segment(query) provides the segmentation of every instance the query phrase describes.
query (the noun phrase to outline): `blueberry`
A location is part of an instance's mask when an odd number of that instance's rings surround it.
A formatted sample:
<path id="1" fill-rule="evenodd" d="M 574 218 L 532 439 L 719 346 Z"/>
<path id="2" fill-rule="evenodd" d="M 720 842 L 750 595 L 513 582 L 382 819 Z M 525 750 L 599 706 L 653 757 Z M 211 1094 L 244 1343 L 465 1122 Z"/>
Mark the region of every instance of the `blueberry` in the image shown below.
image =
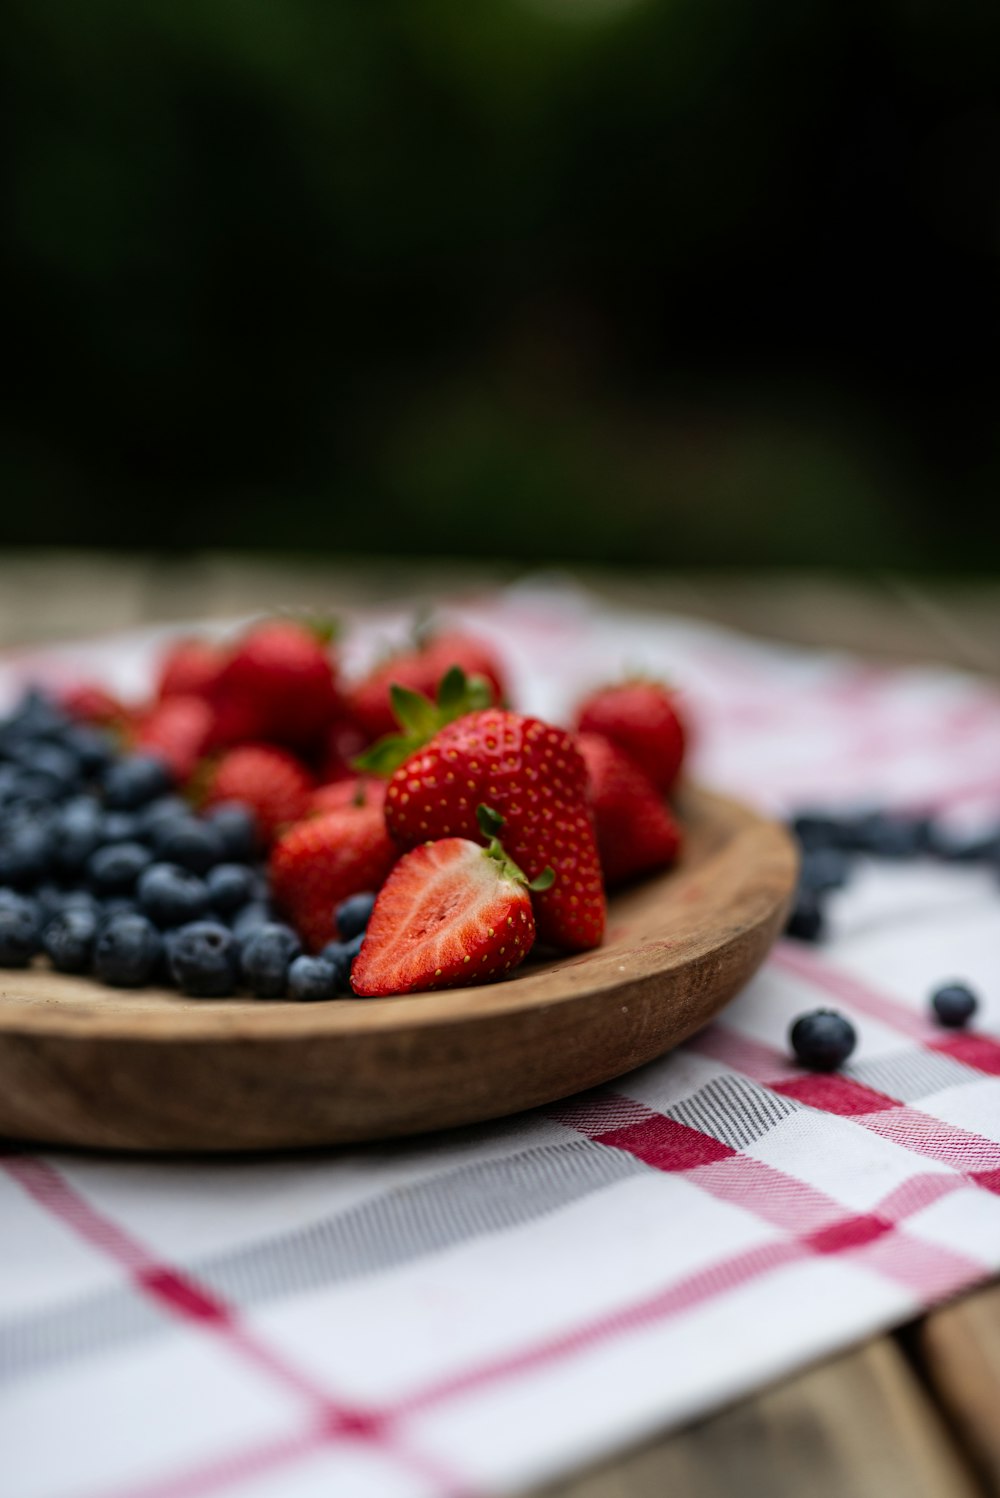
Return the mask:
<path id="1" fill-rule="evenodd" d="M 363 930 L 346 942 L 334 941 L 327 944 L 323 949 L 320 955 L 335 967 L 338 991 L 349 994 L 352 992 L 350 980 L 351 969 L 354 959 L 359 953 L 366 933 Z"/>
<path id="2" fill-rule="evenodd" d="M 51 828 L 48 820 L 25 813 L 8 816 L 0 825 L 0 884 L 26 888 L 42 880 L 49 871 L 52 848 Z"/>
<path id="3" fill-rule="evenodd" d="M 170 822 L 191 816 L 191 809 L 183 798 L 175 794 L 170 794 L 159 797 L 135 813 L 136 834 L 141 840 L 152 841 L 160 827 Z"/>
<path id="4" fill-rule="evenodd" d="M 937 1021 L 942 1025 L 949 1028 L 963 1028 L 978 1008 L 978 1000 L 974 992 L 965 984 L 956 982 L 942 986 L 932 993 L 930 1001 Z"/>
<path id="5" fill-rule="evenodd" d="M 8 720 L 9 729 L 21 738 L 38 739 L 62 733 L 70 722 L 67 715 L 48 694 L 38 687 L 31 687 L 24 694 L 18 706 Z"/>
<path id="6" fill-rule="evenodd" d="M 102 844 L 109 844 L 141 841 L 139 822 L 134 814 L 122 811 L 109 811 L 104 814 L 101 837 Z"/>
<path id="7" fill-rule="evenodd" d="M 136 900 L 126 895 L 114 895 L 99 901 L 99 918 L 102 923 L 113 917 L 120 915 L 140 913 Z"/>
<path id="8" fill-rule="evenodd" d="M 851 863 L 847 854 L 837 848 L 827 847 L 803 853 L 800 875 L 800 885 L 819 894 L 829 890 L 842 887 L 847 881 L 851 871 Z"/>
<path id="9" fill-rule="evenodd" d="M 243 943 L 250 934 L 262 926 L 274 922 L 274 914 L 268 902 L 260 900 L 254 900 L 242 908 L 232 920 L 232 930 L 238 941 Z"/>
<path id="10" fill-rule="evenodd" d="M 139 878 L 137 888 L 138 904 L 143 913 L 159 928 L 182 926 L 201 919 L 207 915 L 210 905 L 209 891 L 204 881 L 190 871 L 169 863 L 154 863 L 144 869 Z"/>
<path id="11" fill-rule="evenodd" d="M 792 818 L 792 830 L 804 850 L 841 846 L 842 824 L 830 814 L 803 810 Z"/>
<path id="12" fill-rule="evenodd" d="M 129 811 L 136 810 L 172 790 L 173 778 L 164 761 L 154 755 L 137 754 L 112 763 L 106 771 L 103 780 L 106 803 L 109 809 Z"/>
<path id="13" fill-rule="evenodd" d="M 960 834 L 939 829 L 933 851 L 942 861 L 962 863 L 1000 863 L 1000 830 L 994 828 L 985 832 Z"/>
<path id="14" fill-rule="evenodd" d="M 142 987 L 150 981 L 156 970 L 162 951 L 161 937 L 152 924 L 145 916 L 137 913 L 122 913 L 110 917 L 99 929 L 93 950 L 93 974 L 100 981 L 114 987 Z"/>
<path id="15" fill-rule="evenodd" d="M 206 880 L 213 908 L 222 915 L 231 916 L 251 902 L 257 890 L 257 881 L 254 872 L 244 864 L 222 863 L 209 870 Z"/>
<path id="16" fill-rule="evenodd" d="M 233 993 L 237 983 L 236 943 L 229 929 L 213 921 L 197 921 L 181 928 L 174 934 L 169 947 L 170 969 L 174 980 L 181 992 L 192 997 L 224 997 Z"/>
<path id="17" fill-rule="evenodd" d="M 822 1009 L 801 1016 L 794 1021 L 789 1033 L 790 1043 L 797 1059 L 804 1066 L 815 1071 L 830 1071 L 839 1067 L 852 1053 L 856 1044 L 856 1032 L 848 1020 L 835 1011 Z"/>
<path id="18" fill-rule="evenodd" d="M 67 802 L 61 808 L 53 829 L 52 863 L 61 875 L 74 876 L 81 873 L 90 857 L 105 840 L 104 817 L 97 801 L 89 797 L 79 797 Z"/>
<path id="19" fill-rule="evenodd" d="M 880 812 L 873 812 L 859 819 L 856 825 L 856 845 L 860 851 L 882 859 L 906 859 L 916 856 L 921 850 L 919 825 L 911 819 Z"/>
<path id="20" fill-rule="evenodd" d="M 301 955 L 292 960 L 288 970 L 287 990 L 288 998 L 301 1002 L 313 1002 L 334 999 L 338 994 L 337 971 L 333 964 L 320 957 Z"/>
<path id="21" fill-rule="evenodd" d="M 43 946 L 54 967 L 59 971 L 71 973 L 83 973 L 89 970 L 99 923 L 95 912 L 79 907 L 67 907 L 48 922 L 43 933 Z"/>
<path id="22" fill-rule="evenodd" d="M 235 801 L 226 801 L 218 804 L 207 811 L 204 820 L 219 834 L 225 860 L 240 863 L 251 862 L 257 853 L 260 841 L 256 819 L 252 811 L 243 803 Z"/>
<path id="23" fill-rule="evenodd" d="M 189 814 L 181 818 L 160 823 L 152 831 L 152 842 L 159 860 L 178 864 L 202 875 L 223 859 L 222 839 L 210 825 Z"/>
<path id="24" fill-rule="evenodd" d="M 48 785 L 50 795 L 54 800 L 65 796 L 78 787 L 81 779 L 81 765 L 79 759 L 67 748 L 58 744 L 44 742 L 31 747 L 26 763 L 35 779 Z"/>
<path id="25" fill-rule="evenodd" d="M 87 877 L 92 888 L 99 896 L 130 895 L 135 888 L 138 879 L 151 862 L 152 856 L 148 848 L 137 842 L 121 842 L 98 848 L 91 856 L 86 865 Z"/>
<path id="26" fill-rule="evenodd" d="M 258 998 L 281 998 L 285 993 L 290 963 L 301 953 L 301 943 L 297 935 L 288 926 L 272 922 L 256 927 L 241 944 L 240 959 L 243 976 L 252 993 Z"/>
<path id="27" fill-rule="evenodd" d="M 24 967 L 41 948 L 41 924 L 37 904 L 9 890 L 2 890 L 0 901 L 0 967 Z"/>
<path id="28" fill-rule="evenodd" d="M 794 905 L 786 925 L 786 934 L 811 943 L 819 941 L 823 935 L 825 923 L 823 908 L 817 893 L 809 888 L 800 888 L 797 893 Z"/>
<path id="29" fill-rule="evenodd" d="M 83 774 L 88 777 L 101 775 L 116 757 L 116 746 L 110 734 L 92 725 L 80 723 L 69 725 L 63 736 L 63 743 L 75 755 Z"/>
<path id="30" fill-rule="evenodd" d="M 375 894 L 366 892 L 353 895 L 336 907 L 335 914 L 336 927 L 342 941 L 347 941 L 364 932 L 368 924 L 376 898 Z"/>

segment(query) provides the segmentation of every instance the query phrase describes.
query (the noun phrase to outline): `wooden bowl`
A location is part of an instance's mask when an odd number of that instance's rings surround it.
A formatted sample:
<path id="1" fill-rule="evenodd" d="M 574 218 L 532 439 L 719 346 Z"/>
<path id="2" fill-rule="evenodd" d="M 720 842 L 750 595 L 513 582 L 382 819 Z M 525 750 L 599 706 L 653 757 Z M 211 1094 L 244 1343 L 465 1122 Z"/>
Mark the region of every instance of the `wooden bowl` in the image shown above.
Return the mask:
<path id="1" fill-rule="evenodd" d="M 679 866 L 612 898 L 606 944 L 594 952 L 526 966 L 506 982 L 418 996 L 309 1005 L 245 1000 L 188 1000 L 166 990 L 116 991 L 42 967 L 0 973 L 0 1134 L 39 1141 L 123 1150 L 230 1151 L 339 1144 L 409 1134 L 498 1117 L 549 1102 L 610 1080 L 668 1051 L 710 1021 L 757 969 L 784 922 L 796 876 L 797 854 L 785 830 L 731 801 L 688 787 L 680 802 L 687 843 Z"/>

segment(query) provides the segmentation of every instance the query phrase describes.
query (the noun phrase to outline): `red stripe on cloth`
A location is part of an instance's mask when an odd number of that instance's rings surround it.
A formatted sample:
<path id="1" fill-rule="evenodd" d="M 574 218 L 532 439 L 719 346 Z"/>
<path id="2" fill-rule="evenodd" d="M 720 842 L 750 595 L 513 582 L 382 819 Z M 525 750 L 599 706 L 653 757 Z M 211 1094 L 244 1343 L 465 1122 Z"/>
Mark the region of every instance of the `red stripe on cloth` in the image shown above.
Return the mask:
<path id="1" fill-rule="evenodd" d="M 929 1048 L 986 1075 L 1000 1077 L 1000 1043 L 989 1035 L 973 1033 L 963 1033 L 935 1039 L 930 1044 Z"/>
<path id="2" fill-rule="evenodd" d="M 772 1084 L 772 1090 L 821 1111 L 847 1117 L 897 1108 L 899 1103 L 890 1097 L 842 1075 L 811 1073 L 786 1081 L 777 1081 Z"/>
<path id="3" fill-rule="evenodd" d="M 829 1227 L 809 1235 L 805 1241 L 812 1250 L 821 1255 L 842 1253 L 850 1249 L 863 1247 L 887 1232 L 892 1231 L 894 1223 L 877 1213 L 843 1218 Z"/>
<path id="4" fill-rule="evenodd" d="M 471 1498 L 472 1488 L 436 1461 L 408 1447 L 398 1436 L 385 1413 L 341 1402 L 239 1322 L 237 1311 L 191 1277 L 156 1259 L 147 1247 L 90 1204 L 52 1165 L 35 1158 L 11 1154 L 0 1158 L 0 1167 L 35 1201 L 85 1241 L 101 1251 L 125 1271 L 137 1290 L 155 1301 L 165 1313 L 212 1336 L 244 1362 L 296 1393 L 304 1400 L 316 1432 L 304 1446 L 304 1436 L 261 1449 L 265 1452 L 291 1452 L 295 1458 L 318 1444 L 333 1445 L 344 1442 L 363 1442 L 412 1472 L 435 1482 L 438 1491 L 449 1498 Z M 195 1486 L 181 1487 L 178 1493 L 202 1493 L 237 1480 L 225 1474 L 234 1463 L 242 1468 L 243 1456 L 237 1454 L 206 1470 L 223 1474 L 200 1479 Z M 160 1484 L 134 1489 L 145 1498 L 160 1494 Z M 195 1479 L 186 1477 L 175 1480 L 189 1484 Z M 281 1462 L 293 1458 L 282 1454 Z"/>
<path id="5" fill-rule="evenodd" d="M 645 1120 L 626 1127 L 606 1130 L 587 1131 L 589 1138 L 611 1148 L 618 1148 L 659 1170 L 667 1172 L 684 1171 L 730 1157 L 734 1152 L 729 1146 L 712 1137 L 662 1115 L 651 1113 Z"/>

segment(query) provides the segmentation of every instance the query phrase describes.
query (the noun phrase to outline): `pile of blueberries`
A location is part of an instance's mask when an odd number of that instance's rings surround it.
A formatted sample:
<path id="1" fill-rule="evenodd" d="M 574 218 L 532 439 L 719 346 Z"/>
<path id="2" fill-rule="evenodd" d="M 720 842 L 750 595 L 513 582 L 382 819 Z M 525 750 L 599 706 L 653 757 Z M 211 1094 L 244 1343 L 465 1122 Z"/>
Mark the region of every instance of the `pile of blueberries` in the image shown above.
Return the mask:
<path id="1" fill-rule="evenodd" d="M 788 934 L 808 942 L 821 941 L 826 930 L 824 899 L 830 891 L 843 887 L 851 876 L 855 859 L 860 855 L 895 861 L 927 856 L 948 863 L 985 864 L 1000 872 L 1000 828 L 970 837 L 958 837 L 932 819 L 877 811 L 840 815 L 806 809 L 793 817 L 790 826 L 801 848 L 801 871 L 795 900 L 787 927 Z"/>
<path id="2" fill-rule="evenodd" d="M 324 1001 L 350 991 L 349 974 L 375 900 L 372 894 L 355 895 L 335 912 L 342 940 L 330 943 L 319 956 L 303 955 L 298 935 L 273 912 L 253 813 L 238 802 L 220 804 L 199 817 L 177 793 L 165 763 L 151 755 L 122 753 L 110 733 L 72 721 L 50 697 L 31 689 L 8 718 L 0 722 L 0 967 L 23 967 L 42 952 L 61 973 L 85 974 L 114 987 L 133 988 L 165 983 L 192 997 L 221 998 L 245 990 L 258 997 Z"/>

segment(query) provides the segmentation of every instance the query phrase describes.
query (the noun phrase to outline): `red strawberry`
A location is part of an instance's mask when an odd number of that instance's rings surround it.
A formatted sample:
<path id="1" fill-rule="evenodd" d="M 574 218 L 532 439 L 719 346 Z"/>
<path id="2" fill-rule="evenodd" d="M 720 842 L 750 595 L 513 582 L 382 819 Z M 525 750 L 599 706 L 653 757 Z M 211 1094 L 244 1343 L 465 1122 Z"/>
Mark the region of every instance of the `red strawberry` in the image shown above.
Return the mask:
<path id="1" fill-rule="evenodd" d="M 245 802 L 255 813 L 262 836 L 269 841 L 284 827 L 298 821 L 307 813 L 312 789 L 312 780 L 307 770 L 293 755 L 282 749 L 265 744 L 239 746 L 223 755 L 210 774 L 204 798 L 206 807 L 230 800 Z"/>
<path id="2" fill-rule="evenodd" d="M 212 692 L 226 660 L 226 653 L 222 647 L 206 640 L 194 637 L 178 640 L 169 647 L 160 665 L 156 695 L 161 699 L 178 695 L 204 697 Z"/>
<path id="3" fill-rule="evenodd" d="M 535 929 L 531 900 L 523 873 L 508 861 L 495 842 L 488 850 L 465 838 L 451 837 L 417 847 L 399 860 L 378 895 L 358 958 L 354 961 L 351 978 L 355 993 L 366 997 L 400 994 L 478 983 L 501 977 L 522 961 L 534 943 Z"/>
<path id="4" fill-rule="evenodd" d="M 535 907 L 539 939 L 569 950 L 585 950 L 601 943 L 605 918 L 605 900 L 589 798 L 586 768 L 568 733 L 535 719 L 494 708 L 469 713 L 439 730 L 426 746 L 413 754 L 392 774 L 384 811 L 391 834 L 405 847 L 427 839 L 477 835 L 476 808 L 483 802 L 504 819 L 504 842 L 510 856 L 533 880 L 550 864 L 555 873 L 554 887 L 537 897 Z"/>
<path id="5" fill-rule="evenodd" d="M 191 777 L 203 753 L 213 722 L 213 710 L 202 698 L 188 695 L 178 695 L 165 698 L 139 719 L 134 739 L 136 747 L 159 754 L 169 765 L 177 781 L 182 785 Z"/>
<path id="6" fill-rule="evenodd" d="M 331 811 L 360 806 L 371 805 L 381 809 L 384 804 L 387 786 L 385 780 L 363 775 L 340 780 L 333 783 L 320 786 L 311 796 L 310 809 L 311 814 L 322 814 Z"/>
<path id="7" fill-rule="evenodd" d="M 579 709 L 577 728 L 583 732 L 603 734 L 632 758 L 661 791 L 668 792 L 677 778 L 684 755 L 686 732 L 677 710 L 675 695 L 659 683 L 643 680 L 631 680 L 599 690 L 586 699 Z"/>
<path id="8" fill-rule="evenodd" d="M 396 731 L 396 722 L 390 698 L 390 688 L 393 682 L 433 700 L 441 682 L 452 666 L 459 666 L 468 677 L 481 677 L 489 683 L 493 696 L 487 700 L 502 701 L 506 695 L 502 668 L 490 646 L 471 636 L 458 631 L 448 631 L 434 637 L 419 648 L 401 653 L 380 664 L 362 681 L 354 685 L 349 694 L 349 703 L 353 716 L 371 740 Z"/>
<path id="9" fill-rule="evenodd" d="M 678 824 L 657 789 L 638 765 L 609 740 L 598 734 L 581 733 L 576 738 L 577 747 L 587 767 L 599 849 L 605 879 L 609 886 L 667 866 L 674 861 L 680 848 L 681 836 Z"/>
<path id="10" fill-rule="evenodd" d="M 68 714 L 78 721 L 104 727 L 121 728 L 130 717 L 130 711 L 123 702 L 98 683 L 90 682 L 81 682 L 63 691 L 60 698 L 62 705 Z"/>
<path id="11" fill-rule="evenodd" d="M 301 822 L 282 836 L 272 851 L 269 870 L 273 898 L 289 918 L 307 947 L 316 951 L 337 935 L 333 909 L 352 894 L 379 889 L 399 854 L 387 834 L 381 808 L 373 805 L 359 808 L 351 807 Z"/>
<path id="12" fill-rule="evenodd" d="M 370 742 L 368 736 L 352 718 L 346 714 L 337 719 L 326 732 L 322 750 L 318 758 L 321 780 L 325 783 L 356 778 L 352 763 Z"/>
<path id="13" fill-rule="evenodd" d="M 218 716 L 212 743 L 222 745 L 262 739 L 300 749 L 314 748 L 339 712 L 339 698 L 328 640 L 319 632 L 293 620 L 275 619 L 257 625 L 239 641 L 219 675 L 211 694 Z"/>

